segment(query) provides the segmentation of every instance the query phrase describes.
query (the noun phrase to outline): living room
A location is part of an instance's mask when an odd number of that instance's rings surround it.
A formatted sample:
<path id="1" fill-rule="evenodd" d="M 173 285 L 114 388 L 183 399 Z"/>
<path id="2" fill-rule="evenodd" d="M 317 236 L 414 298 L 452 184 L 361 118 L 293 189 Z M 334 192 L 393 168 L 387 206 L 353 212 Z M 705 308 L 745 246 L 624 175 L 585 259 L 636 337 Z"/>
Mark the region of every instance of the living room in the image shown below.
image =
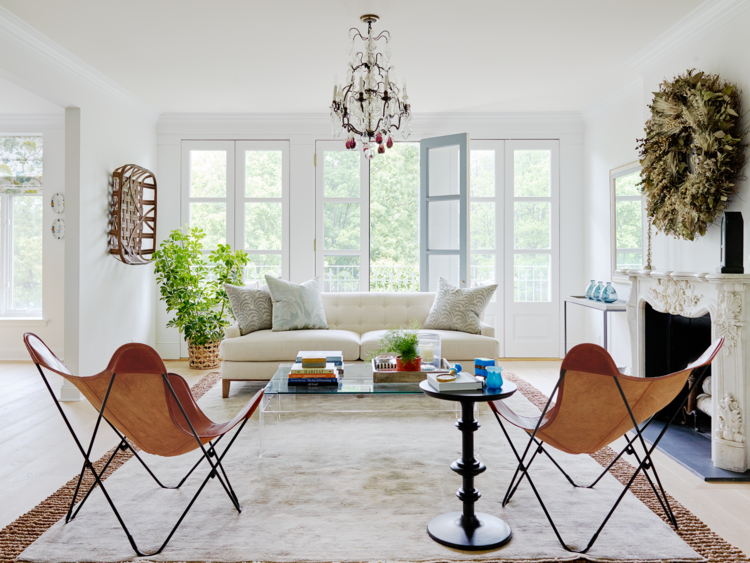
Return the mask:
<path id="1" fill-rule="evenodd" d="M 1 561 L 124 561 L 142 553 L 167 561 L 576 560 L 579 551 L 596 561 L 744 561 L 750 555 L 747 458 L 746 313 L 742 217 L 747 210 L 745 113 L 750 72 L 741 53 L 750 9 L 748 0 L 634 0 L 623 5 L 583 0 L 477 3 L 427 2 L 131 2 L 121 6 L 80 0 L 0 1 L 0 252 L 2 259 L 0 389 Z M 179 427 L 192 440 L 185 455 L 161 454 L 103 403 L 113 400 L 143 417 L 149 397 L 164 396 L 174 420 L 193 416 L 174 405 L 194 404 L 205 426 Z M 578 416 L 622 416 L 594 451 L 555 439 L 553 415 L 566 407 L 563 392 Z M 340 353 L 338 386 L 290 384 L 294 363 L 313 365 L 306 352 Z M 155 370 L 156 384 L 119 398 L 116 365 Z M 466 376 L 479 386 L 478 396 L 438 397 L 429 377 L 455 385 Z M 574 373 L 608 374 L 599 397 L 591 386 L 576 404 Z M 644 415 L 628 384 L 649 386 L 649 397 L 670 404 Z M 416 372 L 383 369 L 397 354 L 422 360 Z M 668 374 L 682 384 L 662 397 L 655 382 Z M 177 492 L 160 490 L 178 483 L 194 463 L 200 464 Z M 697 99 L 720 114 L 695 117 Z M 564 428 L 568 440 L 582 429 Z"/>

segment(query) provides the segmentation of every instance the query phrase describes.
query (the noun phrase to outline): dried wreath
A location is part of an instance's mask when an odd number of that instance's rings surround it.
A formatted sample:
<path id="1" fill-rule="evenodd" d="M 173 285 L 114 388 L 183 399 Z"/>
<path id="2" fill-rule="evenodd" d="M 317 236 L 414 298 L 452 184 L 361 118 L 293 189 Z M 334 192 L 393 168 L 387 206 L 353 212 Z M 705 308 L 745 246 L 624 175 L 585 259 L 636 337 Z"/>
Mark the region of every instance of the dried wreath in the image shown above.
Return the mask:
<path id="1" fill-rule="evenodd" d="M 740 125 L 741 94 L 735 85 L 722 80 L 718 75 L 709 75 L 692 70 L 670 81 L 663 81 L 650 107 L 652 114 L 645 127 L 646 138 L 638 140 L 643 193 L 646 197 L 647 215 L 657 230 L 678 238 L 693 240 L 696 235 L 703 236 L 709 224 L 713 223 L 728 205 L 736 191 L 736 182 L 743 179 L 742 171 L 747 159 L 744 137 L 747 130 Z"/>

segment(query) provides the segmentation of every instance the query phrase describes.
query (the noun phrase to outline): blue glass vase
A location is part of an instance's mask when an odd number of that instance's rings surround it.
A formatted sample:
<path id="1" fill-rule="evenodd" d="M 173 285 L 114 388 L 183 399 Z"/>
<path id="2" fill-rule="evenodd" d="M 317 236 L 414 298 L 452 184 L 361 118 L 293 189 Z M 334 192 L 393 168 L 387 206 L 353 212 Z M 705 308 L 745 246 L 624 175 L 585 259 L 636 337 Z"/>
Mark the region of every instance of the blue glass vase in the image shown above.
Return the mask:
<path id="1" fill-rule="evenodd" d="M 601 301 L 601 293 L 604 288 L 605 287 L 603 282 L 599 280 L 598 284 L 594 290 L 592 295 L 592 299 L 596 301 Z"/>
<path id="2" fill-rule="evenodd" d="M 608 303 L 612 303 L 617 301 L 618 297 L 615 289 L 612 285 L 611 282 L 607 282 L 606 287 L 601 291 L 600 298 L 602 302 Z"/>
<path id="3" fill-rule="evenodd" d="M 593 280 L 591 280 L 589 285 L 586 290 L 585 295 L 586 299 L 593 299 L 593 292 L 596 286 L 596 282 Z"/>

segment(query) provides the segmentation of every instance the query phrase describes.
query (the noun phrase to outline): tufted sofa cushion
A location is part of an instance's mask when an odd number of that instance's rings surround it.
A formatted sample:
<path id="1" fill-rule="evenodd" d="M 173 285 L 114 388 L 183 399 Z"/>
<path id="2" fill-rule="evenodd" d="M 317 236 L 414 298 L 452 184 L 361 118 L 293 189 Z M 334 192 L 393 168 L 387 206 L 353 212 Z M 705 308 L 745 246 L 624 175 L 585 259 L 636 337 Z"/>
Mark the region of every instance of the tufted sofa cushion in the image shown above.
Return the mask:
<path id="1" fill-rule="evenodd" d="M 270 330 L 262 330 L 237 337 L 224 339 L 220 346 L 220 356 L 225 360 L 235 362 L 261 362 L 266 361 L 295 362 L 298 351 L 311 350 L 342 350 L 345 361 L 353 361 L 359 359 L 360 345 L 360 335 L 351 331 L 339 330 L 299 330 L 279 332 L 274 332 Z"/>
<path id="2" fill-rule="evenodd" d="M 355 293 L 323 293 L 322 298 L 326 319 L 330 329 L 347 330 L 361 334 L 377 330 L 385 330 L 396 327 L 405 327 L 413 320 L 417 320 L 421 325 L 425 322 L 435 298 L 435 293 L 392 293 L 359 292 Z"/>
<path id="3" fill-rule="evenodd" d="M 437 330 L 418 331 L 440 335 L 441 343 L 441 355 L 452 361 L 470 359 L 481 357 L 496 358 L 499 354 L 499 342 L 493 337 L 477 335 L 457 331 Z M 377 348 L 379 342 L 386 330 L 366 332 L 361 338 L 360 356 L 363 360 L 372 351 Z"/>

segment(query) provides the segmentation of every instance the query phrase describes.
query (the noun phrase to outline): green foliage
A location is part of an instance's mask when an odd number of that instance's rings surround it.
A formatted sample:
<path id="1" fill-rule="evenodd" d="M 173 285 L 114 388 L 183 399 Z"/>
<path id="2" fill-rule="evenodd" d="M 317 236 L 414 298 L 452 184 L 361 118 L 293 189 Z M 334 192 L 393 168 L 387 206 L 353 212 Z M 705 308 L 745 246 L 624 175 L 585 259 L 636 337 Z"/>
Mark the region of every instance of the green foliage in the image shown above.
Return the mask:
<path id="1" fill-rule="evenodd" d="M 741 124 L 741 94 L 735 85 L 722 80 L 718 75 L 709 75 L 692 69 L 670 81 L 663 81 L 650 106 L 651 116 L 645 126 L 646 138 L 638 140 L 643 193 L 646 197 L 648 216 L 657 230 L 672 236 L 689 240 L 704 235 L 708 226 L 720 216 L 737 190 L 737 182 L 744 178 L 742 171 L 747 159 L 744 138 L 747 131 Z"/>
<path id="2" fill-rule="evenodd" d="M 43 205 L 42 196 L 17 195 L 9 197 L 8 201 L 12 201 L 13 225 L 13 249 L 12 308 L 18 310 L 42 310 L 42 269 L 43 265 L 42 252 L 42 241 L 43 227 L 42 223 Z"/>
<path id="3" fill-rule="evenodd" d="M 248 255 L 242 250 L 232 251 L 231 246 L 221 244 L 206 257 L 202 252 L 205 235 L 200 228 L 188 228 L 184 234 L 180 228 L 172 231 L 153 256 L 155 271 L 160 288 L 161 300 L 166 302 L 168 312 L 175 312 L 174 318 L 167 323 L 167 327 L 177 327 L 191 345 L 206 345 L 222 340 L 224 328 L 230 324 L 224 312 L 231 311 L 224 284 L 242 285 L 244 268 L 248 262 Z"/>
<path id="4" fill-rule="evenodd" d="M 421 326 L 418 322 L 412 321 L 407 329 L 394 328 L 387 331 L 381 339 L 377 348 L 369 353 L 367 357 L 367 361 L 371 361 L 375 357 L 383 354 L 392 353 L 398 354 L 404 362 L 409 362 L 418 356 L 418 330 Z"/>

